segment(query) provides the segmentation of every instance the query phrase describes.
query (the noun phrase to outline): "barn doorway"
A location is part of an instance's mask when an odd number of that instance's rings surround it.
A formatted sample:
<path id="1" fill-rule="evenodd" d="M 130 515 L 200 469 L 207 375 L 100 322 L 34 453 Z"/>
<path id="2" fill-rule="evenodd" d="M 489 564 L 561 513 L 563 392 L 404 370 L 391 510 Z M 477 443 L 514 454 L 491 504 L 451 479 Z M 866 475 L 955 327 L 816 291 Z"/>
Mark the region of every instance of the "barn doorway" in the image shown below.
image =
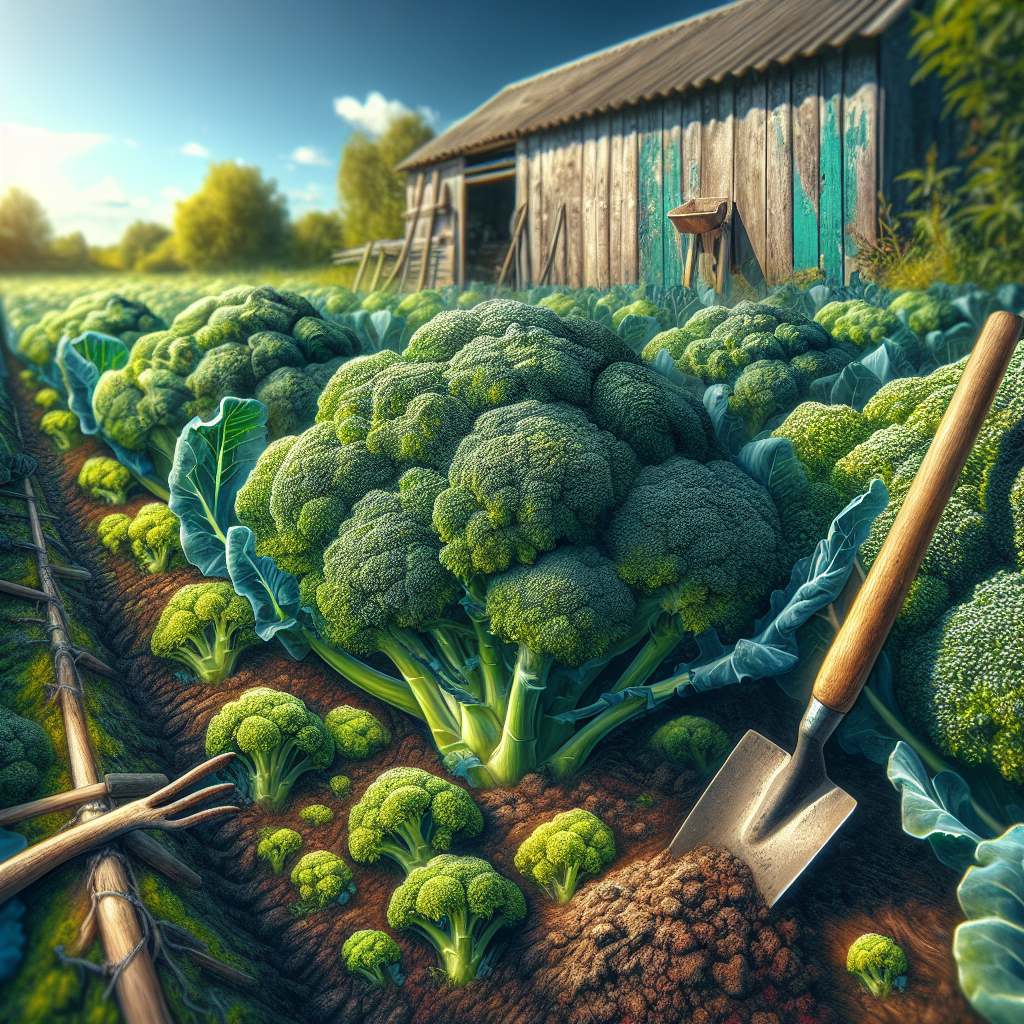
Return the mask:
<path id="1" fill-rule="evenodd" d="M 477 158 L 468 158 L 465 168 L 465 281 L 496 282 L 511 242 L 516 195 L 514 149 L 499 154 L 489 153 Z"/>

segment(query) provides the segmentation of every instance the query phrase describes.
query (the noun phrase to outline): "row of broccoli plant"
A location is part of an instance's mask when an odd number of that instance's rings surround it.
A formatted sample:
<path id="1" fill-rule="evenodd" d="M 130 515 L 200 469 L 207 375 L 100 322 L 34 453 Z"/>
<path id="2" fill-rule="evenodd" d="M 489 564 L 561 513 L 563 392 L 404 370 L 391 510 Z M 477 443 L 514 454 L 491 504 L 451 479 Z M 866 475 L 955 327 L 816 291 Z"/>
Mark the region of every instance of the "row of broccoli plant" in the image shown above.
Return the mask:
<path id="1" fill-rule="evenodd" d="M 845 510 L 807 499 L 811 485 L 787 442 L 773 438 L 747 445 L 733 461 L 714 428 L 724 420 L 722 394 L 712 393 L 709 407 L 637 357 L 615 334 L 595 322 L 505 300 L 491 300 L 471 310 L 440 313 L 417 331 L 403 357 L 387 351 L 342 365 L 322 393 L 315 426 L 266 446 L 264 409 L 256 402 L 225 399 L 213 421 L 190 423 L 179 440 L 171 482 L 171 507 L 181 519 L 184 554 L 207 575 L 226 576 L 253 607 L 257 636 L 280 639 L 297 658 L 314 651 L 353 683 L 423 721 L 449 768 L 481 786 L 511 785 L 544 762 L 560 775 L 575 771 L 611 729 L 688 687 L 702 688 L 774 673 L 796 659 L 795 630 L 815 608 L 802 598 L 811 590 L 822 604 L 846 581 L 857 546 L 887 498 L 881 486 L 855 498 Z M 657 681 L 653 676 L 687 633 L 697 635 L 702 655 Z M 395 668 L 391 675 L 362 660 L 369 654 L 384 654 Z"/>

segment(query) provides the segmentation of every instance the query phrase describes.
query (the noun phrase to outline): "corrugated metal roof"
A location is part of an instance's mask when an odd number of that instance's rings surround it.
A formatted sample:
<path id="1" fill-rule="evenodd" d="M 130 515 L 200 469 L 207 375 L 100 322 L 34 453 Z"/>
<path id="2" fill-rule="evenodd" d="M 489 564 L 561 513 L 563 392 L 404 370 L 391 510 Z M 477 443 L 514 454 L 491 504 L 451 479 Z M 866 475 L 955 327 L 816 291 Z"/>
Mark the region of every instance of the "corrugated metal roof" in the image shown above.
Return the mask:
<path id="1" fill-rule="evenodd" d="M 809 56 L 824 46 L 840 47 L 856 34 L 870 36 L 882 33 L 913 0 L 740 0 L 506 87 L 478 109 L 421 147 L 399 165 L 400 170 L 415 168 L 576 119 L 682 91 L 754 69 L 763 70 L 772 62 L 786 63 L 801 55 Z"/>

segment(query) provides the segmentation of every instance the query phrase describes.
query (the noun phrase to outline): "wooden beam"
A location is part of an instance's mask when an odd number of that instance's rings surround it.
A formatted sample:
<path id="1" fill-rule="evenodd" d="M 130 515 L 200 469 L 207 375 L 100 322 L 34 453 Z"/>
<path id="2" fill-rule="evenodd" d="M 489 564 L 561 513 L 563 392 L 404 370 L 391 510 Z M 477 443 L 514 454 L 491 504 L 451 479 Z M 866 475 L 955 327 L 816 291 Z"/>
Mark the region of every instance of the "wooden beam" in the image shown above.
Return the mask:
<path id="1" fill-rule="evenodd" d="M 353 291 L 358 291 L 370 257 L 374 242 L 367 241 L 364 251 L 357 273 L 353 287 Z"/>
<path id="2" fill-rule="evenodd" d="M 377 291 L 379 282 L 386 256 L 386 251 L 381 245 L 376 266 L 369 290 L 371 292 Z"/>
<path id="3" fill-rule="evenodd" d="M 440 170 L 436 167 L 432 174 L 431 187 L 432 205 L 427 222 L 427 229 L 425 238 L 419 278 L 416 291 L 421 291 L 425 288 L 431 252 L 431 244 L 439 196 L 440 176 Z"/>
<path id="4" fill-rule="evenodd" d="M 543 270 L 537 283 L 542 284 L 545 282 L 552 267 L 562 227 L 565 217 L 565 204 L 563 203 L 558 208 L 555 218 L 555 223 L 550 246 Z"/>
<path id="5" fill-rule="evenodd" d="M 527 205 L 525 201 L 517 211 L 517 218 L 514 233 L 499 276 L 496 287 L 501 288 L 512 262 L 513 257 L 518 248 L 521 231 L 526 221 Z"/>
<path id="6" fill-rule="evenodd" d="M 48 594 L 36 589 L 0 579 L 0 592 L 38 602 L 49 602 L 55 599 Z"/>
<path id="7" fill-rule="evenodd" d="M 425 173 L 421 171 L 418 175 L 417 182 L 417 195 L 415 212 L 404 240 L 402 250 L 391 272 L 383 286 L 385 291 L 389 288 L 397 276 L 403 269 L 410 252 L 418 223 L 425 187 Z"/>
<path id="8" fill-rule="evenodd" d="M 791 89 L 792 67 L 772 65 L 768 73 L 767 121 L 766 130 L 766 202 L 767 261 L 765 275 L 769 287 L 792 280 L 794 268 L 793 255 L 793 168 L 794 147 L 792 119 Z"/>

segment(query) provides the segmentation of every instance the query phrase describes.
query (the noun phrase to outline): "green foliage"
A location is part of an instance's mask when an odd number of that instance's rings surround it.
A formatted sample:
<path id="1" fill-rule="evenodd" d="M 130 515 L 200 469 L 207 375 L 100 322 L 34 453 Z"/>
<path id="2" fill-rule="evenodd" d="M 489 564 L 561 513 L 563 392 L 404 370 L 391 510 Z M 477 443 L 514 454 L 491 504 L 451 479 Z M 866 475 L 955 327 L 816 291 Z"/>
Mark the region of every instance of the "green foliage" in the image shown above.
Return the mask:
<path id="1" fill-rule="evenodd" d="M 665 723 L 651 736 L 650 745 L 653 750 L 673 762 L 703 772 L 724 757 L 732 747 L 728 736 L 720 726 L 708 719 L 697 716 L 684 715 Z"/>
<path id="2" fill-rule="evenodd" d="M 0 806 L 7 806 L 28 801 L 34 796 L 41 782 L 55 760 L 53 747 L 44 729 L 35 722 L 22 717 L 0 706 L 0 795 Z"/>
<path id="3" fill-rule="evenodd" d="M 436 854 L 446 852 L 456 839 L 469 839 L 479 834 L 483 826 L 482 814 L 470 796 L 461 788 L 424 770 L 410 767 L 398 767 L 386 771 L 368 787 L 360 801 L 350 810 L 348 842 L 350 855 L 358 863 L 374 863 L 383 855 L 397 862 L 406 874 L 426 865 Z"/>
<path id="4" fill-rule="evenodd" d="M 91 499 L 113 505 L 124 505 L 127 501 L 129 492 L 135 485 L 135 481 L 127 468 L 115 460 L 104 457 L 93 457 L 85 461 L 80 471 L 77 481 L 79 488 Z"/>
<path id="5" fill-rule="evenodd" d="M 327 903 L 332 902 L 343 904 L 357 891 L 352 871 L 340 857 L 328 851 L 314 851 L 304 855 L 294 867 L 291 874 L 291 883 L 298 888 L 301 902 L 315 910 L 322 910 Z"/>
<path id="6" fill-rule="evenodd" d="M 46 265 L 53 230 L 43 206 L 27 191 L 11 185 L 0 199 L 0 269 L 8 271 L 37 270 Z"/>
<path id="7" fill-rule="evenodd" d="M 515 855 L 515 867 L 527 878 L 535 882 L 551 898 L 561 904 L 570 902 L 583 876 L 600 874 L 614 859 L 616 852 L 613 832 L 591 812 L 577 808 L 557 814 L 554 819 L 539 826 L 519 847 Z"/>
<path id="8" fill-rule="evenodd" d="M 52 439 L 58 450 L 66 452 L 76 447 L 84 441 L 84 437 L 79 430 L 77 417 L 68 410 L 52 409 L 44 414 L 39 423 L 40 430 Z"/>
<path id="9" fill-rule="evenodd" d="M 340 216 L 337 212 L 309 211 L 292 224 L 289 253 L 289 261 L 292 265 L 300 267 L 328 265 L 332 254 L 343 247 L 344 241 L 343 237 L 344 227 Z"/>
<path id="10" fill-rule="evenodd" d="M 238 657 L 245 649 L 259 643 L 253 628 L 254 620 L 251 607 L 246 599 L 235 594 L 230 584 L 223 581 L 209 581 L 203 583 L 186 585 L 175 592 L 165 606 L 151 639 L 151 650 L 155 656 L 177 660 L 184 665 L 200 680 L 210 685 L 218 685 L 233 674 Z"/>
<path id="11" fill-rule="evenodd" d="M 342 775 L 336 775 L 329 780 L 329 784 L 331 791 L 336 798 L 342 799 L 350 797 L 353 791 L 353 786 L 349 777 Z"/>
<path id="12" fill-rule="evenodd" d="M 350 972 L 360 974 L 376 987 L 385 988 L 398 982 L 400 978 L 398 967 L 401 961 L 401 951 L 397 943 L 384 932 L 373 930 L 362 930 L 354 933 L 346 939 L 341 950 L 342 961 Z"/>
<path id="13" fill-rule="evenodd" d="M 872 995 L 882 1001 L 887 1000 L 894 990 L 903 988 L 898 979 L 904 978 L 908 969 L 905 953 L 891 938 L 874 933 L 867 933 L 854 941 L 849 948 L 847 956 L 847 971 L 858 977 Z"/>
<path id="14" fill-rule="evenodd" d="M 307 709 L 303 701 L 291 694 L 266 687 L 257 687 L 243 692 L 238 700 L 226 703 L 208 725 L 206 736 L 207 757 L 232 750 L 246 766 L 251 776 L 254 801 L 266 813 L 281 813 L 294 783 L 307 771 L 329 767 L 334 758 L 334 742 L 319 716 Z"/>
<path id="15" fill-rule="evenodd" d="M 388 729 L 368 711 L 343 705 L 329 711 L 325 717 L 325 725 L 333 736 L 338 754 L 348 760 L 365 760 L 374 756 L 389 745 L 391 741 L 391 735 Z"/>
<path id="16" fill-rule="evenodd" d="M 118 244 L 118 254 L 120 265 L 125 270 L 141 269 L 138 264 L 152 254 L 171 234 L 170 230 L 162 224 L 137 220 L 126 228 Z"/>
<path id="17" fill-rule="evenodd" d="M 97 527 L 99 538 L 104 547 L 116 554 L 122 542 L 130 543 L 133 556 L 141 569 L 151 574 L 162 572 L 183 560 L 179 537 L 179 520 L 166 505 L 158 502 L 142 506 L 136 514 L 134 520 L 124 514 L 112 514 L 101 520 Z"/>
<path id="18" fill-rule="evenodd" d="M 312 826 L 321 827 L 331 823 L 335 816 L 332 810 L 324 805 L 316 804 L 308 805 L 300 810 L 300 817 L 302 821 Z"/>
<path id="19" fill-rule="evenodd" d="M 922 338 L 931 331 L 948 329 L 956 320 L 956 311 L 950 302 L 924 291 L 906 291 L 893 300 L 887 308 L 892 313 L 903 311 L 907 314 L 907 325 Z"/>
<path id="20" fill-rule="evenodd" d="M 267 861 L 276 876 L 281 874 L 287 857 L 301 849 L 303 845 L 303 839 L 299 833 L 290 829 L 269 830 L 260 840 L 257 849 L 257 856 L 261 859 Z"/>
<path id="21" fill-rule="evenodd" d="M 423 867 L 417 868 L 393 894 L 388 909 L 388 923 L 394 930 L 411 931 L 434 945 L 440 965 L 452 987 L 463 987 L 475 979 L 486 954 L 489 943 L 502 927 L 519 923 L 526 915 L 525 900 L 519 887 L 496 872 L 487 862 L 477 858 L 441 854 Z"/>

